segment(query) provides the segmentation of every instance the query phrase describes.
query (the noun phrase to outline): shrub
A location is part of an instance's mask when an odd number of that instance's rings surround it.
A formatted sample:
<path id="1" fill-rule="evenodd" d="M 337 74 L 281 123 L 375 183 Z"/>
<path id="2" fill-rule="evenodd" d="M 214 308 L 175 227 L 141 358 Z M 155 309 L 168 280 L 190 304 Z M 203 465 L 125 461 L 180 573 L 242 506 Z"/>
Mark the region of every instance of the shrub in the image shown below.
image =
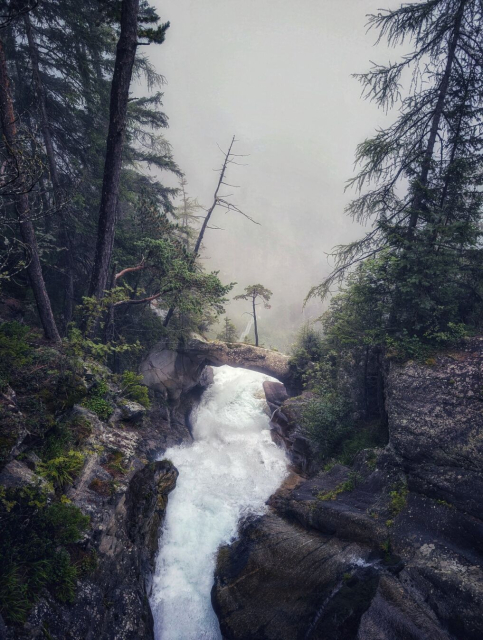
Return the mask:
<path id="1" fill-rule="evenodd" d="M 11 322 L 5 322 L 0 325 L 0 389 L 8 384 L 13 372 L 31 362 L 32 358 L 32 348 L 27 341 L 26 338 L 29 333 L 30 328 L 18 322 L 13 321 Z"/>
<path id="2" fill-rule="evenodd" d="M 124 371 L 120 377 L 121 394 L 125 397 L 141 404 L 148 409 L 150 405 L 148 393 L 148 388 L 142 384 L 143 380 L 143 376 L 139 375 L 132 371 Z"/>
<path id="3" fill-rule="evenodd" d="M 406 485 L 401 485 L 403 486 L 396 487 L 389 493 L 390 499 L 389 508 L 393 516 L 397 515 L 405 508 L 407 503 L 407 499 L 409 491 Z"/>
<path id="4" fill-rule="evenodd" d="M 85 457 L 81 452 L 70 450 L 67 454 L 57 457 L 51 459 L 38 465 L 39 474 L 53 483 L 56 487 L 61 488 L 71 483 L 78 474 L 82 468 L 84 463 Z"/>
<path id="5" fill-rule="evenodd" d="M 58 600 L 70 602 L 74 598 L 77 569 L 72 563 L 66 545 L 75 544 L 81 537 L 89 524 L 89 519 L 75 505 L 56 502 L 49 505 L 45 494 L 40 487 L 25 487 L 17 490 L 7 489 L 0 497 L 0 524 L 2 531 L 0 538 L 0 612 L 9 623 L 20 623 L 24 621 L 30 609 L 41 593 L 42 589 L 47 588 Z"/>
<path id="6" fill-rule="evenodd" d="M 90 391 L 87 398 L 83 402 L 83 406 L 92 411 L 103 421 L 107 421 L 113 412 L 113 408 L 109 401 L 105 397 L 108 392 L 107 384 L 103 381 L 101 381 Z"/>
<path id="7" fill-rule="evenodd" d="M 346 437 L 352 425 L 350 403 L 335 392 L 331 392 L 324 395 L 316 396 L 308 401 L 302 412 L 302 425 L 307 434 L 316 445 L 319 454 L 322 460 L 327 460 L 333 456 L 344 437 Z"/>

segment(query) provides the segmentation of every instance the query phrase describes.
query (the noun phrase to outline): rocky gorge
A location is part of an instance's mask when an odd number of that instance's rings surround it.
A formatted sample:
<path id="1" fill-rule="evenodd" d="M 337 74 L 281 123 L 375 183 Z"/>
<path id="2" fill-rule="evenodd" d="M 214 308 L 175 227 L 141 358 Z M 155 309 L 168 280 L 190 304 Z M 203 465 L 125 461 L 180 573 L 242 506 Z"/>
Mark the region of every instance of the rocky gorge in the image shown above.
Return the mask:
<path id="1" fill-rule="evenodd" d="M 351 468 L 338 464 L 314 475 L 301 474 L 310 462 L 301 456 L 296 435 L 297 427 L 283 416 L 274 426 L 276 437 L 291 446 L 297 472 L 272 496 L 268 514 L 242 524 L 239 539 L 219 552 L 212 598 L 224 639 L 338 639 L 381 640 L 458 638 L 475 640 L 483 635 L 482 493 L 483 417 L 483 339 L 469 339 L 461 349 L 440 355 L 426 363 L 388 363 L 385 375 L 385 400 L 389 437 L 387 447 L 359 453 Z"/>
<path id="2" fill-rule="evenodd" d="M 169 493 L 175 485 L 178 473 L 170 461 L 156 461 L 167 447 L 191 440 L 189 413 L 213 378 L 209 365 L 229 364 L 267 373 L 282 381 L 263 383 L 274 441 L 286 450 L 293 470 L 280 488 L 270 499 L 267 513 L 241 521 L 238 538 L 219 550 L 211 599 L 225 639 L 288 639 L 316 638 L 376 640 L 479 638 L 483 635 L 482 503 L 483 461 L 483 339 L 468 339 L 460 349 L 443 353 L 426 363 L 386 363 L 384 381 L 388 445 L 358 453 L 351 467 L 339 464 L 322 471 L 311 443 L 299 422 L 303 397 L 293 396 L 295 387 L 287 356 L 246 345 L 228 345 L 196 339 L 177 353 L 160 344 L 145 360 L 140 368 L 156 399 L 149 411 L 133 402 L 119 402 L 108 421 L 77 404 L 71 411 L 91 424 L 84 467 L 65 495 L 91 518 L 91 525 L 80 545 L 85 554 L 96 552 L 96 570 L 79 579 L 74 603 L 62 605 L 45 592 L 21 628 L 0 624 L 0 638 L 100 638 L 122 640 L 154 637 L 148 593 Z M 34 481 L 36 460 L 28 454 L 28 434 L 20 435 L 0 475 L 4 486 L 17 486 Z"/>

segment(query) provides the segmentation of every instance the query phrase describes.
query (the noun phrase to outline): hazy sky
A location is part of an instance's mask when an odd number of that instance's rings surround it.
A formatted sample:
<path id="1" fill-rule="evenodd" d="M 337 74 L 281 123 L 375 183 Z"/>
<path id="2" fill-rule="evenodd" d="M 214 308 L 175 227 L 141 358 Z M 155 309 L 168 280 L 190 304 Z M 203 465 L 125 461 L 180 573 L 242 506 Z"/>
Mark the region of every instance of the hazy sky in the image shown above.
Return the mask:
<path id="1" fill-rule="evenodd" d="M 344 194 L 344 182 L 352 175 L 355 145 L 371 134 L 377 125 L 384 124 L 385 116 L 373 105 L 361 99 L 361 87 L 351 74 L 369 69 L 371 59 L 386 63 L 389 53 L 382 47 L 374 48 L 375 33 L 366 34 L 366 14 L 385 6 L 397 6 L 399 2 L 379 0 L 153 0 L 162 19 L 172 22 L 164 45 L 148 49 L 155 68 L 166 77 L 164 108 L 171 126 L 165 135 L 172 145 L 175 158 L 187 177 L 189 194 L 205 205 L 210 204 L 222 156 L 216 144 L 225 149 L 234 133 L 239 141 L 236 151 L 249 154 L 246 167 L 231 167 L 227 181 L 240 186 L 232 201 L 262 224 L 258 227 L 239 215 L 218 210 L 212 222 L 226 231 L 208 231 L 205 243 L 208 269 L 220 269 L 223 280 L 238 282 L 234 295 L 249 283 L 260 282 L 274 291 L 273 305 L 283 300 L 301 303 L 311 285 L 319 283 L 330 267 L 325 254 L 335 245 L 360 235 L 360 230 L 343 212 L 350 194 Z"/>

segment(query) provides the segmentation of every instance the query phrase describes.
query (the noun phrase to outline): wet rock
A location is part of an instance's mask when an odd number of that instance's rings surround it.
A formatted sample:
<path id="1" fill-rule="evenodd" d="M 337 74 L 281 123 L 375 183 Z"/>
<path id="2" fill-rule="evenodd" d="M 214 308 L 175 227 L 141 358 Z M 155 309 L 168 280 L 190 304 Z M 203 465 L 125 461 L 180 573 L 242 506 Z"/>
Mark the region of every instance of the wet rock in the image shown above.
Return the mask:
<path id="1" fill-rule="evenodd" d="M 387 410 L 390 417 L 390 442 L 396 454 L 402 458 L 408 473 L 411 487 L 415 490 L 443 500 L 479 517 L 483 511 L 483 338 L 474 338 L 467 341 L 464 348 L 458 352 L 442 354 L 425 365 L 412 362 L 403 365 L 391 364 L 387 380 Z"/>
<path id="2" fill-rule="evenodd" d="M 281 405 L 272 405 L 275 407 L 270 421 L 272 440 L 286 450 L 295 472 L 305 475 L 310 475 L 316 471 L 317 467 L 316 455 L 312 444 L 303 431 L 301 424 L 302 413 L 306 402 L 310 394 L 305 393 L 301 396 L 285 399 Z M 280 400 L 283 396 L 282 390 L 278 389 L 276 398 Z M 270 393 L 275 393 L 270 388 Z"/>
<path id="3" fill-rule="evenodd" d="M 195 336 L 185 345 L 181 346 L 175 351 L 168 348 L 165 341 L 158 344 L 140 365 L 140 372 L 143 376 L 145 384 L 150 388 L 159 392 L 165 393 L 170 400 L 175 400 L 182 394 L 199 385 L 203 369 L 208 365 L 215 366 L 228 365 L 260 372 L 274 377 L 286 385 L 290 385 L 292 376 L 289 365 L 289 358 L 284 354 L 242 343 L 226 343 L 218 341 L 207 341 L 199 336 Z"/>
<path id="4" fill-rule="evenodd" d="M 303 528 L 272 515 L 267 515 L 245 525 L 240 539 L 231 546 L 221 548 L 218 557 L 215 583 L 212 593 L 213 604 L 220 621 L 222 636 L 228 640 L 295 640 L 307 638 L 343 638 L 344 627 L 351 627 L 367 608 L 376 583 L 372 583 L 366 598 L 357 612 L 353 602 L 347 607 L 341 606 L 330 609 L 326 606 L 345 587 L 344 576 L 351 568 L 355 571 L 370 558 L 370 550 L 356 543 L 346 543 Z M 327 635 L 319 635 L 318 629 L 323 619 Z"/>
<path id="5" fill-rule="evenodd" d="M 459 352 L 442 354 L 426 363 L 391 364 L 386 375 L 386 405 L 390 443 L 384 448 L 359 453 L 351 468 L 336 464 L 331 470 L 282 488 L 270 500 L 271 514 L 242 528 L 239 541 L 220 551 L 213 598 L 225 639 L 303 638 L 377 640 L 476 640 L 483 637 L 483 463 L 483 339 L 469 339 Z M 292 398 L 284 402 L 272 418 L 273 435 L 293 453 L 303 399 Z M 338 548 L 337 560 L 319 558 L 315 549 L 312 554 L 313 567 L 302 557 L 303 549 L 311 549 L 314 539 L 326 549 Z M 361 561 L 354 563 L 346 552 L 356 544 Z"/>
<path id="6" fill-rule="evenodd" d="M 141 421 L 148 410 L 141 404 L 131 400 L 122 399 L 119 403 L 122 419 L 128 421 L 137 422 Z"/>
<path id="7" fill-rule="evenodd" d="M 214 374 L 213 367 L 209 366 L 206 366 L 203 370 L 201 375 L 200 377 L 199 384 L 202 388 L 206 388 L 212 384 L 213 384 L 214 380 Z"/>
<path id="8" fill-rule="evenodd" d="M 139 550 L 141 561 L 141 568 L 144 575 L 149 575 L 154 568 L 154 559 L 158 550 L 159 534 L 165 516 L 169 493 L 174 489 L 178 475 L 178 471 L 169 460 L 154 462 L 140 470 L 132 477 L 126 497 L 126 524 L 129 537 Z"/>
<path id="9" fill-rule="evenodd" d="M 187 427 L 173 429 L 163 407 L 154 403 L 142 422 L 134 424 L 119 417 L 106 423 L 100 420 L 96 414 L 81 406 L 76 406 L 63 418 L 81 420 L 89 423 L 88 436 L 85 443 L 85 465 L 66 493 L 67 497 L 86 514 L 90 516 L 90 529 L 75 551 L 80 557 L 96 558 L 97 566 L 91 573 L 78 580 L 75 598 L 73 604 L 63 604 L 46 593 L 32 609 L 25 625 L 16 628 L 8 627 L 5 636 L 8 640 L 24 640 L 44 637 L 46 629 L 53 640 L 99 638 L 106 640 L 149 640 L 153 638 L 153 624 L 148 598 L 150 576 L 169 493 L 176 485 L 177 471 L 169 461 L 150 461 L 174 440 L 180 442 L 189 437 Z M 23 486 L 27 483 L 35 483 L 40 480 L 26 464 L 37 465 L 37 457 L 29 452 L 25 462 L 13 459 L 0 473 L 0 482 L 8 486 Z"/>
<path id="10" fill-rule="evenodd" d="M 281 406 L 289 397 L 285 387 L 282 383 L 269 381 L 263 381 L 263 387 L 264 391 L 267 402 L 272 412 Z"/>

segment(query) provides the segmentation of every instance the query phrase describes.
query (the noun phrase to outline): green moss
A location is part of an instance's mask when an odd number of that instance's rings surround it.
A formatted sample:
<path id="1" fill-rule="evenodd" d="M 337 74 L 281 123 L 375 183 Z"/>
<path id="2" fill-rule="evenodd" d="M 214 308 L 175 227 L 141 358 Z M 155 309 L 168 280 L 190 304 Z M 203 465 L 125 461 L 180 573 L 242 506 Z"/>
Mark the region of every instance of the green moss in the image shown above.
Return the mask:
<path id="1" fill-rule="evenodd" d="M 323 501 L 336 500 L 338 495 L 344 492 L 349 492 L 354 490 L 361 479 L 361 477 L 358 473 L 354 472 L 350 472 L 347 480 L 339 485 L 335 488 L 327 492 L 319 492 L 317 495 L 317 499 Z"/>
<path id="2" fill-rule="evenodd" d="M 390 499 L 389 508 L 393 516 L 397 516 L 407 505 L 407 499 L 409 491 L 406 485 L 402 485 L 394 489 L 389 493 Z"/>
<path id="3" fill-rule="evenodd" d="M 105 381 L 101 381 L 94 386 L 89 393 L 87 398 L 83 402 L 83 406 L 95 413 L 102 421 L 107 421 L 113 412 L 113 406 L 106 398 L 108 391 L 108 387 Z"/>
<path id="4" fill-rule="evenodd" d="M 455 509 L 454 505 L 444 500 L 438 498 L 437 503 L 438 504 L 447 508 L 451 509 Z"/>
<path id="5" fill-rule="evenodd" d="M 123 475 L 129 471 L 123 464 L 124 459 L 124 455 L 122 451 L 118 450 L 112 450 L 108 455 L 107 460 L 104 466 L 112 475 L 116 476 Z"/>

